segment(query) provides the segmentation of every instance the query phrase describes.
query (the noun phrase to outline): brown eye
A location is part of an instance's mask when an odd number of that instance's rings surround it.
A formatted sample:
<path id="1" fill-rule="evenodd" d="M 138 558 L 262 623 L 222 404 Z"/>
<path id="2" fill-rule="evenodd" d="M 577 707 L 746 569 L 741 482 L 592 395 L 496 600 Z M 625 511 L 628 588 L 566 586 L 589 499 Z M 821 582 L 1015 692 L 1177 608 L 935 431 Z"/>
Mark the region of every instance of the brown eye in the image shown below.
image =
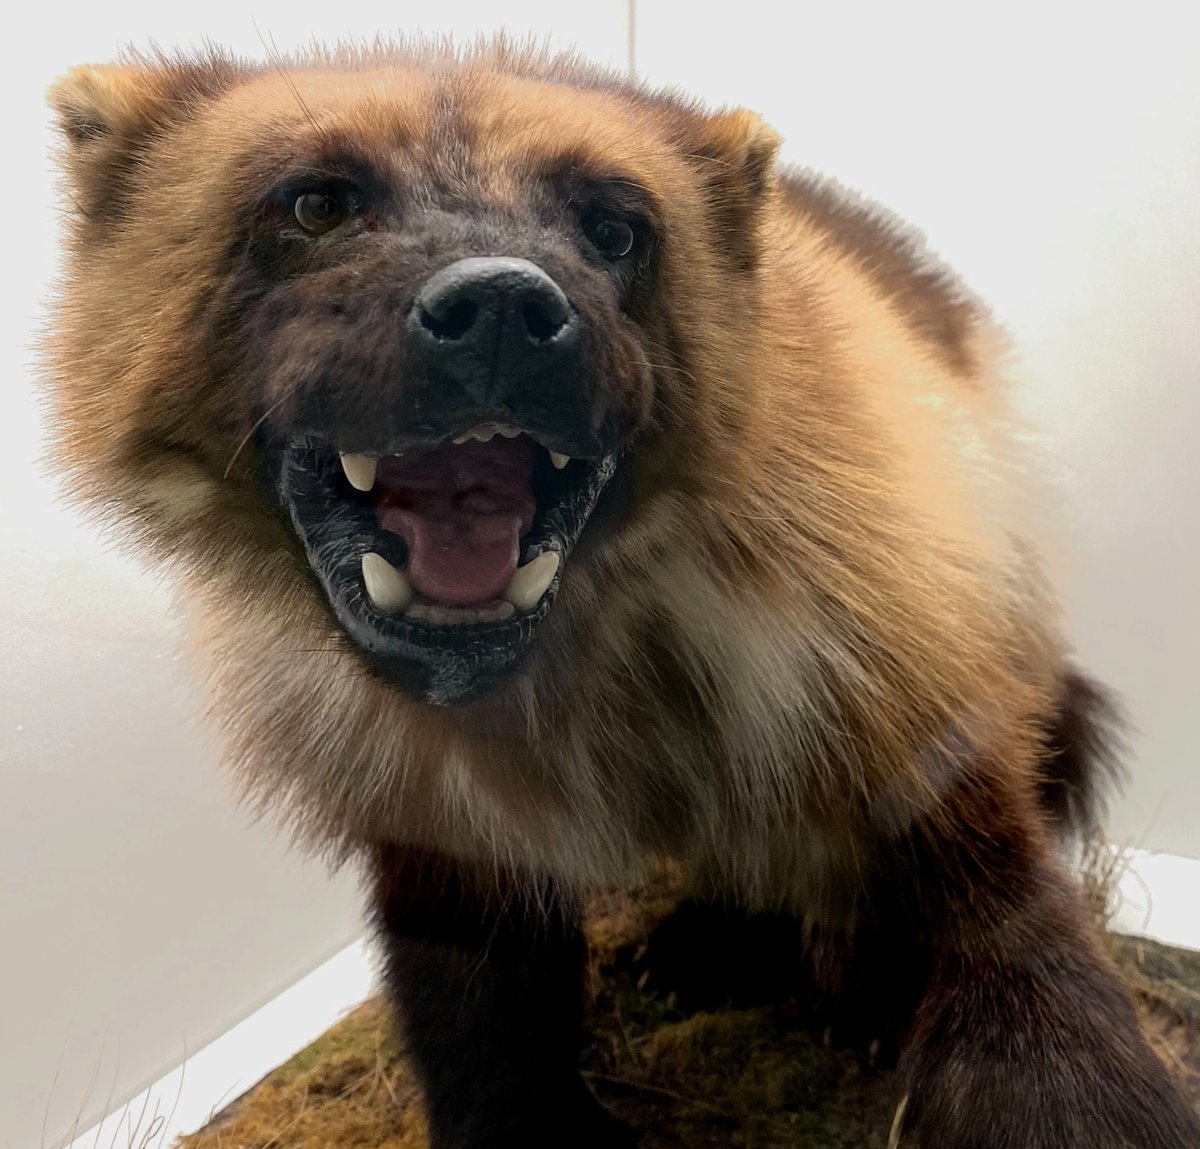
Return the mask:
<path id="1" fill-rule="evenodd" d="M 627 257 L 633 250 L 636 240 L 636 234 L 631 224 L 623 220 L 602 216 L 589 219 L 584 226 L 590 240 L 600 253 L 608 259 L 617 260 Z"/>
<path id="2" fill-rule="evenodd" d="M 327 233 L 343 222 L 350 213 L 349 206 L 343 197 L 321 192 L 302 193 L 295 199 L 294 210 L 295 218 L 301 227 L 310 234 L 319 235 Z"/>

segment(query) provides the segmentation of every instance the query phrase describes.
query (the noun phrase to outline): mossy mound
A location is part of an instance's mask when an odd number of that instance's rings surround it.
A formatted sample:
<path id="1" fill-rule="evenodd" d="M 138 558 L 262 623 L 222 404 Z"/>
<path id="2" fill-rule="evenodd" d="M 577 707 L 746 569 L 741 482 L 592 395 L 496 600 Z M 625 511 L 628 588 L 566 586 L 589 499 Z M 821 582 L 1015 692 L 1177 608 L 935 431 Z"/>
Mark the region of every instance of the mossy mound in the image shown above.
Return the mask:
<path id="1" fill-rule="evenodd" d="M 897 1095 L 891 1073 L 874 1070 L 854 1053 L 826 1049 L 818 1039 L 791 1023 L 787 1008 L 724 1011 L 683 1017 L 612 970 L 617 947 L 644 937 L 648 922 L 663 908 L 653 903 L 608 902 L 593 925 L 593 995 L 585 1070 L 594 1089 L 609 1107 L 640 1131 L 646 1149 L 884 1149 Z M 202 1131 L 179 1142 L 180 1149 L 427 1149 L 417 1092 L 395 1042 L 384 1002 L 373 998 L 227 1108 Z M 1149 1035 L 1200 1105 L 1200 958 L 1145 941 L 1114 937 L 1114 950 L 1143 1006 Z"/>

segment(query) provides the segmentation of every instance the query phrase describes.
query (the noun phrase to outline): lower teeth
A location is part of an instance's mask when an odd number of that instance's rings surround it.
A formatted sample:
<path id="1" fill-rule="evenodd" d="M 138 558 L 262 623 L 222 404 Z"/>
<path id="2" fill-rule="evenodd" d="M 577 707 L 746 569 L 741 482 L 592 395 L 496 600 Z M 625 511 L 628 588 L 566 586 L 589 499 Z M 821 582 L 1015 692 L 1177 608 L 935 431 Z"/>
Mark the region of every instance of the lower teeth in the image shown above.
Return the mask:
<path id="1" fill-rule="evenodd" d="M 463 625 L 473 625 L 504 621 L 516 611 L 512 603 L 502 602 L 496 605 L 475 609 L 464 609 L 452 607 L 417 603 L 411 606 L 403 613 L 406 619 L 429 624 L 450 626 Z"/>
<path id="2" fill-rule="evenodd" d="M 405 571 L 394 566 L 377 553 L 369 552 L 362 558 L 362 574 L 368 598 L 376 608 L 390 614 L 402 613 L 409 620 L 433 625 L 456 626 L 484 624 L 505 621 L 519 609 L 525 611 L 531 610 L 547 591 L 559 568 L 561 555 L 554 551 L 544 551 L 515 572 L 500 601 L 496 601 L 479 608 L 461 608 L 440 604 L 413 602 L 414 591 Z"/>

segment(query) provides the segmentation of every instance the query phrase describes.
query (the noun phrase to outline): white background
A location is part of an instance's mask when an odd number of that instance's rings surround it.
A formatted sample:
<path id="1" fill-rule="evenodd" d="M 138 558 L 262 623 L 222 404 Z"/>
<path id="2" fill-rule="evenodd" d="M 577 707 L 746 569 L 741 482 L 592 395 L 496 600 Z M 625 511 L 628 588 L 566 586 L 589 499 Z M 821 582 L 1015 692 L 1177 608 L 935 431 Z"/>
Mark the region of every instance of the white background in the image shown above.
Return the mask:
<path id="1" fill-rule="evenodd" d="M 1026 409 L 1048 436 L 1075 531 L 1059 576 L 1082 661 L 1123 693 L 1136 726 L 1131 743 L 1137 768 L 1127 800 L 1113 818 L 1114 835 L 1200 858 L 1200 296 L 1200 5 L 1193 0 L 1149 0 L 1145 3 L 973 2 L 798 4 L 789 22 L 769 0 L 744 0 L 725 9 L 695 7 L 696 18 L 678 22 L 676 4 L 638 0 L 637 54 L 643 74 L 761 110 L 786 137 L 786 157 L 834 174 L 914 221 L 1006 322 L 1023 357 L 1021 394 Z"/>
<path id="2" fill-rule="evenodd" d="M 787 136 L 786 156 L 831 172 L 911 217 L 1009 323 L 1023 356 L 1022 399 L 1047 433 L 1077 535 L 1060 574 L 1073 633 L 1085 662 L 1124 693 L 1134 718 L 1135 783 L 1112 821 L 1117 840 L 1200 858 L 1200 783 L 1194 727 L 1200 694 L 1200 547 L 1196 504 L 1200 491 L 1200 36 L 1194 4 L 855 4 L 786 7 L 757 0 L 707 5 L 637 0 L 634 45 L 641 74 L 761 111 Z M 1 80 L 6 110 L 5 299 L 0 314 L 0 416 L 9 481 L 0 501 L 0 1147 L 49 1148 L 228 1027 L 343 945 L 360 930 L 353 883 L 299 862 L 267 827 L 251 827 L 231 806 L 210 744 L 195 721 L 196 693 L 179 664 L 165 590 L 57 504 L 55 484 L 42 474 L 29 349 L 55 262 L 55 224 L 42 91 L 71 63 L 109 59 L 121 43 L 193 44 L 206 37 L 250 55 L 264 54 L 258 30 L 283 50 L 312 38 L 420 27 L 461 31 L 500 24 L 549 34 L 619 68 L 629 60 L 626 0 L 455 4 L 453 17 L 431 17 L 429 4 L 358 5 L 332 20 L 329 5 L 217 3 L 174 11 L 119 0 L 102 7 L 26 9 L 26 28 Z"/>

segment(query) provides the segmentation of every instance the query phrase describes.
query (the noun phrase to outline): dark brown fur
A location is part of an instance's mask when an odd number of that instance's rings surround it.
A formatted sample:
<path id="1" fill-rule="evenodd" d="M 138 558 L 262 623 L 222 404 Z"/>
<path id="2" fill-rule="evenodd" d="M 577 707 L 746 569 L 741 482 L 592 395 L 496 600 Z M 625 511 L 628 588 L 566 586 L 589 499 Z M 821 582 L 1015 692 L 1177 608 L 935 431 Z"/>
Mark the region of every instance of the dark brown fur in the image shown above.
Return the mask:
<path id="1" fill-rule="evenodd" d="M 834 182 L 812 173 L 790 172 L 782 178 L 782 188 L 789 202 L 829 233 L 835 243 L 856 258 L 889 299 L 894 301 L 920 336 L 941 350 L 950 366 L 967 375 L 974 366 L 971 344 L 972 325 L 979 305 L 968 296 L 961 283 L 948 268 L 938 265 L 924 249 L 921 238 L 876 204 L 860 199 Z"/>
<path id="2" fill-rule="evenodd" d="M 695 901 L 803 920 L 806 936 L 837 938 L 829 953 L 896 952 L 903 970 L 900 1145 L 929 1149 L 1197 1149 L 1200 1127 L 1139 1035 L 1127 995 L 1098 949 L 1055 832 L 1093 824 L 1104 753 L 1094 689 L 1071 669 L 1036 558 L 1038 525 L 1007 424 L 1000 337 L 979 305 L 884 216 L 774 164 L 778 137 L 746 111 L 720 114 L 501 42 L 461 54 L 419 46 L 340 52 L 260 67 L 214 57 L 76 70 L 54 89 L 75 211 L 64 292 L 47 353 L 64 457 L 98 509 L 117 509 L 136 545 L 177 567 L 234 765 L 251 799 L 332 855 L 367 857 L 391 979 L 426 1090 L 435 1149 L 629 1145 L 585 1091 L 574 1066 L 582 947 L 577 911 L 587 890 L 641 880 L 667 858 Z M 266 491 L 263 427 L 322 432 L 352 451 L 404 430 L 421 398 L 396 326 L 415 288 L 448 260 L 500 251 L 536 261 L 572 289 L 591 340 L 579 402 L 622 435 L 622 469 L 567 567 L 529 663 L 500 691 L 456 710 L 414 701 L 371 666 L 337 622 L 290 524 Z M 376 188 L 372 209 L 327 243 L 287 243 L 276 188 L 317 168 Z M 591 195 L 635 199 L 655 240 L 620 289 L 595 271 L 578 242 L 580 201 Z"/>

